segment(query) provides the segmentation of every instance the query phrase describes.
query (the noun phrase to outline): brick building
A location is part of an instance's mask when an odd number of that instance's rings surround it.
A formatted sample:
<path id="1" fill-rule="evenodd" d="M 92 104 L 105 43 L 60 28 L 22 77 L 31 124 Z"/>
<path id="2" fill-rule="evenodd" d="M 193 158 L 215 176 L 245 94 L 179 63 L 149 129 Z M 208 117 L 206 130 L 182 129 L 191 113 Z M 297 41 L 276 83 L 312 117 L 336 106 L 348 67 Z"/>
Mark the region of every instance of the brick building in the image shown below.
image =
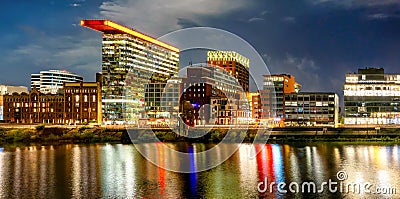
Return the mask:
<path id="1" fill-rule="evenodd" d="M 78 82 L 76 83 L 64 83 L 64 89 L 56 94 L 43 94 L 35 87 L 28 93 L 24 92 L 19 94 L 15 93 L 3 96 L 4 104 L 4 121 L 11 123 L 31 124 L 33 123 L 56 124 L 79 124 L 87 122 L 101 122 L 101 92 L 100 83 L 94 82 Z"/>
<path id="2" fill-rule="evenodd" d="M 11 95 L 4 95 L 4 121 L 14 123 L 51 123 L 56 124 L 63 123 L 64 116 L 63 113 L 63 104 L 64 98 L 62 94 L 42 94 L 35 87 L 28 93 L 24 92 L 20 94 L 14 93 Z"/>
<path id="3" fill-rule="evenodd" d="M 102 121 L 101 92 L 100 82 L 77 82 L 75 83 L 64 83 L 64 105 L 65 119 L 64 123 L 68 124 L 81 123 L 95 122 Z"/>
<path id="4" fill-rule="evenodd" d="M 207 56 L 207 63 L 211 65 L 217 66 L 222 68 L 228 72 L 234 77 L 238 80 L 239 83 L 242 87 L 245 92 L 249 92 L 249 73 L 250 63 L 249 59 L 243 56 L 236 52 L 232 51 L 208 51 Z"/>

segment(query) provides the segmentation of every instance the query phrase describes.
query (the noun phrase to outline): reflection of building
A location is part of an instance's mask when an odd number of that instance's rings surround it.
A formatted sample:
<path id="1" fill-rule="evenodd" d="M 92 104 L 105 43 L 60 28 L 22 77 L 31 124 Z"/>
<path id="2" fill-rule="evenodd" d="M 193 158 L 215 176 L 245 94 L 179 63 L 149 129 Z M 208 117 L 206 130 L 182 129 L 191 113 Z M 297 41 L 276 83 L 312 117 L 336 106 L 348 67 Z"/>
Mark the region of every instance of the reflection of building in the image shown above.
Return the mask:
<path id="1" fill-rule="evenodd" d="M 77 123 L 85 123 L 92 122 L 94 123 L 102 121 L 101 110 L 101 88 L 99 82 L 81 82 L 77 83 L 64 83 L 64 103 L 65 101 L 64 109 L 65 115 L 64 122 L 68 124 Z"/>
<path id="2" fill-rule="evenodd" d="M 192 66 L 187 68 L 187 73 L 186 77 L 182 78 L 183 94 L 181 98 L 181 103 L 189 101 L 195 111 L 194 114 L 194 120 L 190 122 L 191 125 L 200 124 L 207 124 L 214 121 L 210 121 L 210 108 L 201 108 L 205 105 L 209 105 L 211 101 L 211 97 L 218 97 L 232 99 L 236 99 L 240 101 L 240 99 L 245 99 L 246 96 L 243 97 L 243 90 L 237 80 L 227 72 L 219 67 L 205 66 Z"/>
<path id="3" fill-rule="evenodd" d="M 347 124 L 366 124 L 364 125 L 373 124 L 400 124 L 400 74 L 384 74 L 384 68 L 366 68 L 364 69 L 358 69 L 358 73 L 350 74 L 346 74 L 346 80 L 344 87 L 344 108 L 345 118 L 344 123 Z"/>
<path id="4" fill-rule="evenodd" d="M 250 64 L 249 59 L 243 56 L 236 52 L 232 51 L 208 51 L 207 58 L 208 64 L 221 67 L 227 71 L 238 80 L 239 84 L 243 87 L 243 91 L 248 92 L 249 90 L 249 70 Z"/>
<path id="5" fill-rule="evenodd" d="M 28 91 L 27 87 L 23 86 L 14 86 L 4 85 L 0 85 L 0 120 L 1 122 L 4 118 L 3 109 L 3 95 L 14 94 L 12 93 L 17 93 L 19 94 L 24 92 L 27 93 Z"/>
<path id="6" fill-rule="evenodd" d="M 338 123 L 339 111 L 339 105 L 338 98 L 337 94 L 333 93 L 307 92 L 302 92 L 300 93 L 285 94 L 285 105 L 284 103 L 285 111 L 285 126 L 330 126 L 334 127 Z"/>
<path id="7" fill-rule="evenodd" d="M 285 114 L 284 110 L 285 106 L 285 94 L 287 94 L 299 92 L 301 85 L 295 82 L 295 77 L 291 75 L 280 74 L 278 75 L 264 75 L 263 91 L 261 91 L 262 103 L 263 105 L 266 104 L 265 109 L 268 108 L 268 110 L 263 110 L 264 114 L 268 114 L 268 117 L 274 117 L 275 121 L 281 126 L 283 125 L 285 118 Z"/>
<path id="8" fill-rule="evenodd" d="M 23 92 L 22 94 L 14 93 L 11 95 L 4 95 L 4 121 L 14 123 L 38 123 L 63 124 L 91 122 L 95 122 L 99 123 L 101 120 L 101 91 L 99 83 L 83 82 L 78 82 L 76 83 L 64 83 L 64 89 L 56 94 L 43 94 L 35 87 L 28 93 Z"/>
<path id="9" fill-rule="evenodd" d="M 164 83 L 178 72 L 179 54 L 179 49 L 128 28 L 107 20 L 82 20 L 81 25 L 94 29 L 103 33 L 102 50 L 102 77 L 103 119 L 108 123 L 124 123 L 127 121 L 132 124 L 137 125 L 140 118 L 145 117 L 145 88 L 148 83 Z"/>
<path id="10" fill-rule="evenodd" d="M 50 70 L 48 71 L 42 71 L 41 70 L 39 74 L 31 74 L 31 88 L 32 90 L 35 86 L 41 93 L 46 94 L 55 94 L 59 91 L 57 90 L 62 88 L 64 82 L 82 82 L 84 78 L 80 76 L 66 71 L 64 70 Z"/>

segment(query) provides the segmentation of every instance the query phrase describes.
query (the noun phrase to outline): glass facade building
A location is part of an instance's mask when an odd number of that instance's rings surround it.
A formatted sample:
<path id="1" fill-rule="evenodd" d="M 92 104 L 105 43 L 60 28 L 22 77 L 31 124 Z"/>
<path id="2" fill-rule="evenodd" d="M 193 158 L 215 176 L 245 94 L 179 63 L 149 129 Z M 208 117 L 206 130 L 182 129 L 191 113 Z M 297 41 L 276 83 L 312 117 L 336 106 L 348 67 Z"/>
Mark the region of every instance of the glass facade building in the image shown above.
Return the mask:
<path id="1" fill-rule="evenodd" d="M 284 126 L 285 114 L 285 94 L 296 93 L 300 91 L 301 85 L 296 82 L 294 76 L 286 74 L 279 74 L 275 75 L 264 75 L 263 86 L 263 90 L 259 93 L 261 93 L 261 101 L 263 108 L 263 118 L 265 119 L 274 118 L 276 125 L 280 126 Z"/>
<path id="2" fill-rule="evenodd" d="M 327 126 L 334 127 L 339 121 L 339 102 L 338 95 L 334 93 L 312 92 L 303 92 L 299 93 L 285 94 L 285 126 Z"/>
<path id="3" fill-rule="evenodd" d="M 160 98 L 154 100 L 146 99 L 145 93 L 147 88 L 151 89 L 152 85 L 165 85 L 170 78 L 178 73 L 179 55 L 179 49 L 162 42 L 143 34 L 128 28 L 107 20 L 82 20 L 81 25 L 94 29 L 103 33 L 102 50 L 102 72 L 103 118 L 106 123 L 110 123 L 123 124 L 127 123 L 137 125 L 141 118 L 147 118 L 147 111 L 155 109 L 160 103 Z"/>
<path id="4" fill-rule="evenodd" d="M 344 110 L 345 116 L 344 123 L 349 125 L 356 124 L 370 125 L 368 124 L 381 125 L 400 124 L 400 74 L 385 74 L 383 68 L 366 68 L 364 69 L 359 69 L 358 73 L 350 74 L 346 74 L 346 81 L 344 85 Z"/>

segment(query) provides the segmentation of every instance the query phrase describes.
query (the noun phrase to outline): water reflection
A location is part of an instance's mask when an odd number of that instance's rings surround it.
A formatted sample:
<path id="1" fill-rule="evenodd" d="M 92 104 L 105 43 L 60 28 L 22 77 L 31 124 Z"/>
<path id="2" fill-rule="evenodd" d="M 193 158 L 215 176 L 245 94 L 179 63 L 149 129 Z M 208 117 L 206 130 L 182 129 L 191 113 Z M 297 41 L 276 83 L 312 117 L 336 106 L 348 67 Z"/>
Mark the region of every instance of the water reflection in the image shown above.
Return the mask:
<path id="1" fill-rule="evenodd" d="M 363 183 L 369 182 L 379 186 L 388 186 L 400 189 L 399 178 L 400 174 L 399 145 L 351 145 L 322 143 L 302 146 L 272 144 L 258 145 L 242 144 L 237 152 L 225 162 L 219 166 L 210 170 L 198 173 L 192 172 L 185 174 L 167 171 L 162 168 L 156 166 L 145 159 L 137 152 L 134 146 L 117 144 L 41 146 L 19 147 L 14 148 L 8 147 L 0 148 L 0 198 L 109 198 L 121 197 L 126 198 L 195 198 L 199 197 L 216 198 L 233 197 L 237 198 L 254 197 L 274 198 L 311 197 L 333 198 L 342 197 L 371 197 L 367 194 L 343 193 L 331 194 L 328 189 L 320 193 L 313 194 L 307 193 L 279 193 L 276 185 L 264 193 L 258 193 L 257 188 L 258 183 L 266 179 L 277 184 L 282 182 L 289 183 L 315 182 L 320 189 L 319 184 L 330 179 L 337 180 L 336 173 L 342 170 L 347 172 L 348 178 L 345 182 Z M 206 150 L 215 146 L 211 144 L 194 144 L 186 143 L 168 144 L 169 148 L 189 153 L 189 163 L 184 163 L 172 153 L 164 150 L 160 143 L 153 143 L 140 146 L 154 156 L 160 166 L 174 164 L 179 167 L 189 167 L 190 172 L 211 162 L 207 158 L 197 152 Z M 233 145 L 225 144 L 218 148 L 218 155 L 213 158 L 223 157 Z M 249 158 L 250 150 L 261 151 L 254 159 Z M 399 198 L 400 195 L 389 195 L 379 195 L 385 197 Z"/>

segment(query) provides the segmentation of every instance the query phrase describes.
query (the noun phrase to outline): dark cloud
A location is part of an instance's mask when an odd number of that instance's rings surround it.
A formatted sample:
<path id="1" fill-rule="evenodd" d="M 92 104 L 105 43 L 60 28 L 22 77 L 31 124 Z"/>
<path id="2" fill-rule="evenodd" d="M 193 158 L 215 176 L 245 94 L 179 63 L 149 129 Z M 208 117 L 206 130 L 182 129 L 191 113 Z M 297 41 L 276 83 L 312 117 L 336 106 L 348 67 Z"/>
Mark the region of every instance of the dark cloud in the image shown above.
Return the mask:
<path id="1" fill-rule="evenodd" d="M 197 27 L 202 26 L 196 22 L 189 19 L 179 18 L 177 18 L 177 24 L 181 26 L 182 28 L 186 28 Z"/>

